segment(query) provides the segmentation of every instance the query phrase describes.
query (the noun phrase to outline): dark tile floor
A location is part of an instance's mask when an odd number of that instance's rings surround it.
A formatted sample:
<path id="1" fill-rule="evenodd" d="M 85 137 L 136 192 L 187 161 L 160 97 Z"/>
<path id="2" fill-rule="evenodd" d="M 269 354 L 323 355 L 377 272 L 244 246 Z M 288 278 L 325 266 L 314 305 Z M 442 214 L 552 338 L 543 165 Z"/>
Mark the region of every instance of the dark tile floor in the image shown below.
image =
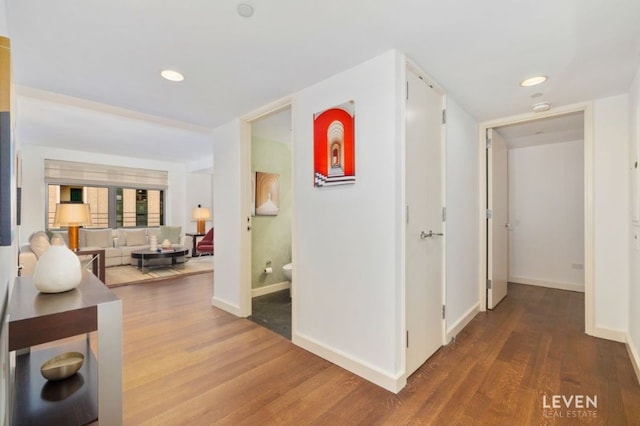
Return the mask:
<path id="1" fill-rule="evenodd" d="M 291 305 L 290 290 L 285 290 L 253 298 L 252 301 L 252 314 L 248 319 L 277 333 L 290 340 L 291 340 Z"/>

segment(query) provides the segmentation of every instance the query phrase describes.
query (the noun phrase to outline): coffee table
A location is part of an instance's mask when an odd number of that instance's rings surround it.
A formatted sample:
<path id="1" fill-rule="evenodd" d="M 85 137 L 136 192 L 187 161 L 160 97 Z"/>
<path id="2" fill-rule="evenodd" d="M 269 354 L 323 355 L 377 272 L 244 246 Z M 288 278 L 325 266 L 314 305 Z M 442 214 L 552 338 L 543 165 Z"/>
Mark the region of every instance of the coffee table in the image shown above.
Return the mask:
<path id="1" fill-rule="evenodd" d="M 179 266 L 183 267 L 186 260 L 186 256 L 189 252 L 189 250 L 182 247 L 176 247 L 171 251 L 152 251 L 148 249 L 144 250 L 131 251 L 132 264 L 136 264 L 138 268 L 144 273 L 148 273 L 150 267 L 156 267 Z"/>

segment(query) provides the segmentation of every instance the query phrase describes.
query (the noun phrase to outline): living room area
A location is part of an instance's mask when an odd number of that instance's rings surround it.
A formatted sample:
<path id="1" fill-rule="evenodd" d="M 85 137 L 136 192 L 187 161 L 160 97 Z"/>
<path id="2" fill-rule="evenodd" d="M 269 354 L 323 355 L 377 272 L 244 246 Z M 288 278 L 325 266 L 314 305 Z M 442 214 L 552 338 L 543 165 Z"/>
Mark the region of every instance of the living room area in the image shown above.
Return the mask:
<path id="1" fill-rule="evenodd" d="M 16 139 L 16 185 L 18 189 L 18 224 L 16 231 L 19 254 L 17 261 L 23 275 L 32 275 L 37 255 L 31 249 L 31 238 L 38 233 L 59 234 L 68 246 L 67 228 L 54 223 L 57 205 L 83 203 L 90 208 L 90 223 L 81 227 L 78 237 L 80 249 L 104 250 L 105 282 L 110 285 L 152 280 L 180 274 L 209 272 L 213 270 L 213 257 L 191 252 L 213 226 L 213 198 L 212 145 L 206 130 L 162 120 L 149 116 L 56 94 L 17 87 L 16 100 L 24 114 L 16 115 L 21 137 Z M 132 252 L 151 245 L 151 237 L 157 240 L 157 250 L 168 238 L 173 249 L 184 248 L 186 261 L 173 268 L 150 268 L 142 273 L 132 260 Z M 209 212 L 204 220 L 204 230 L 199 230 L 194 214 L 198 206 Z M 137 148 L 132 147 L 133 134 L 155 141 L 154 146 L 144 141 Z M 33 122 L 34 114 L 43 112 L 59 119 Z M 160 234 L 161 230 L 175 231 L 168 237 Z M 166 139 L 181 142 L 166 145 Z M 192 152 L 185 152 L 183 147 L 190 147 Z"/>

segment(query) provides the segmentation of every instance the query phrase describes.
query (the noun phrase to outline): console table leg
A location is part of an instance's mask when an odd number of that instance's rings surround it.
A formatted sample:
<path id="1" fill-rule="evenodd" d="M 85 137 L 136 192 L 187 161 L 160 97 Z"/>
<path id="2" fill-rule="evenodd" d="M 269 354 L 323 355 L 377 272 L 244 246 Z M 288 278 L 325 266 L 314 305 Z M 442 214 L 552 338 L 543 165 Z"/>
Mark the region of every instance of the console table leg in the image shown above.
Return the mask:
<path id="1" fill-rule="evenodd" d="M 100 424 L 120 426 L 123 424 L 122 401 L 123 384 L 122 379 L 122 301 L 118 300 L 98 305 L 97 317 L 98 321 L 98 415 Z"/>

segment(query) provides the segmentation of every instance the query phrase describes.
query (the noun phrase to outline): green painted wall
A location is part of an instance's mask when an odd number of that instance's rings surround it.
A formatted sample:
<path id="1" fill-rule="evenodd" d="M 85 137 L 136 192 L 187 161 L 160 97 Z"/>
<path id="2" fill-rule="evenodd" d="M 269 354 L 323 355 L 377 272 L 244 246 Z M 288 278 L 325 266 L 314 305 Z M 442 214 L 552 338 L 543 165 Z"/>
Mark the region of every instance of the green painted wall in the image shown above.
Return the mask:
<path id="1" fill-rule="evenodd" d="M 287 280 L 282 271 L 282 266 L 291 262 L 291 228 L 292 206 L 291 175 L 291 152 L 289 146 L 278 142 L 252 137 L 252 173 L 256 171 L 279 174 L 280 204 L 280 209 L 277 216 L 254 216 L 252 228 L 252 289 L 282 282 Z M 268 259 L 272 261 L 273 273 L 268 275 L 264 273 L 265 264 Z"/>

